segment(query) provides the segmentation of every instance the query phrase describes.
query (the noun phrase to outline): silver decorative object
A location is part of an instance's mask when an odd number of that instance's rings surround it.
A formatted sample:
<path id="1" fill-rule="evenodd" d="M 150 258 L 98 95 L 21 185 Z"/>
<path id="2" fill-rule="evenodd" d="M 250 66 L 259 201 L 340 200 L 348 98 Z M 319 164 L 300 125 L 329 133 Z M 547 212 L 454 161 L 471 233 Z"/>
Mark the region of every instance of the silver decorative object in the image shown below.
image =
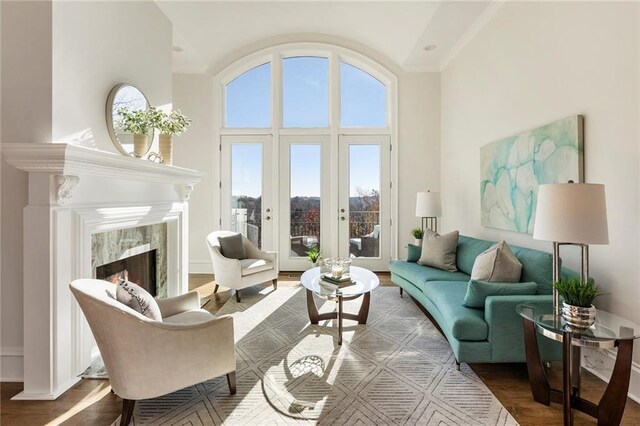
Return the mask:
<path id="1" fill-rule="evenodd" d="M 571 328 L 578 330 L 586 330 L 595 322 L 596 316 L 596 308 L 592 305 L 589 307 L 581 307 L 564 303 L 563 301 L 561 313 L 564 320 Z"/>

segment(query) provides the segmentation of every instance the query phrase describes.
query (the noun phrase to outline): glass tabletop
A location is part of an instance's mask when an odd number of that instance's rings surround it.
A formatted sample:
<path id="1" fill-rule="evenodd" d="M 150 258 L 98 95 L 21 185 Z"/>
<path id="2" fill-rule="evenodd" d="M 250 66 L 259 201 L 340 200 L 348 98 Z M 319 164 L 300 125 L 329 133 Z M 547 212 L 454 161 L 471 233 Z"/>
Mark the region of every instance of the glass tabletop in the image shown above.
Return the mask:
<path id="1" fill-rule="evenodd" d="M 578 339 L 588 341 L 607 341 L 640 338 L 640 326 L 637 325 L 621 317 L 605 311 L 597 310 L 595 323 L 586 330 L 577 330 L 572 328 L 565 323 L 560 314 L 554 315 L 551 301 L 547 302 L 533 302 L 521 304 L 516 307 L 516 311 L 524 318 L 549 331 L 560 335 L 566 331 L 571 333 L 573 339 Z"/>
<path id="2" fill-rule="evenodd" d="M 301 277 L 301 282 L 304 287 L 323 297 L 327 298 L 336 296 L 338 289 L 344 297 L 357 296 L 371 291 L 379 286 L 379 279 L 374 273 L 364 268 L 355 266 L 351 266 L 349 271 L 353 283 L 348 285 L 339 286 L 322 280 L 321 271 L 320 267 L 310 269 L 303 273 Z"/>

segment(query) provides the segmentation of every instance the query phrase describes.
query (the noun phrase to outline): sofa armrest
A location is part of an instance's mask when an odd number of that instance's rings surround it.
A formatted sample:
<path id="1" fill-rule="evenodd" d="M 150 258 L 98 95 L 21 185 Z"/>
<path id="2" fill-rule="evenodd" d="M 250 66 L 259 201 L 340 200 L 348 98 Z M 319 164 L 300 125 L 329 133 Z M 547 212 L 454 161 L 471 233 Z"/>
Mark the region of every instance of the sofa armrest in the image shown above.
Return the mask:
<path id="1" fill-rule="evenodd" d="M 156 299 L 162 316 L 164 318 L 175 315 L 179 313 L 200 308 L 200 297 L 198 291 L 192 291 L 175 297 L 160 299 L 161 298 Z"/>
<path id="2" fill-rule="evenodd" d="M 519 359 L 524 362 L 525 358 L 523 323 L 524 319 L 516 312 L 516 307 L 521 304 L 529 302 L 542 302 L 547 301 L 551 303 L 552 295 L 507 295 L 502 296 L 488 296 L 485 301 L 485 320 L 489 327 L 488 341 L 492 344 L 492 359 L 495 363 L 505 359 L 513 361 Z M 548 360 L 561 360 L 561 346 L 549 339 L 539 336 L 538 341 L 540 352 L 543 359 Z"/>

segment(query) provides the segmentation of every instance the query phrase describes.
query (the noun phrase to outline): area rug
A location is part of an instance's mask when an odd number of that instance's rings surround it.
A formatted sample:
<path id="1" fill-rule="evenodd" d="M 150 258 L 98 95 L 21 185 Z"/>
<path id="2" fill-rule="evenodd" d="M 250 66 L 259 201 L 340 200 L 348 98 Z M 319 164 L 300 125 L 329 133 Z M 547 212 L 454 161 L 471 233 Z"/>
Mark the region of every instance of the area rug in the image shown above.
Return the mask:
<path id="1" fill-rule="evenodd" d="M 299 286 L 244 295 L 242 304 L 230 299 L 217 315 L 231 314 L 234 318 L 237 360 L 237 394 L 230 397 L 225 377 L 217 378 L 163 397 L 139 402 L 134 413 L 134 425 L 215 425 L 279 425 L 284 424 L 357 425 L 517 425 L 516 421 L 468 366 L 462 365 L 461 371 L 457 371 L 453 354 L 446 340 L 409 297 L 401 298 L 396 287 L 381 287 L 372 292 L 370 313 L 367 325 L 345 320 L 342 346 L 337 345 L 337 322 L 333 320 L 310 326 L 306 306 L 305 290 Z M 317 299 L 320 312 L 335 310 L 335 302 Z M 345 311 L 357 312 L 361 300 L 345 302 Z"/>

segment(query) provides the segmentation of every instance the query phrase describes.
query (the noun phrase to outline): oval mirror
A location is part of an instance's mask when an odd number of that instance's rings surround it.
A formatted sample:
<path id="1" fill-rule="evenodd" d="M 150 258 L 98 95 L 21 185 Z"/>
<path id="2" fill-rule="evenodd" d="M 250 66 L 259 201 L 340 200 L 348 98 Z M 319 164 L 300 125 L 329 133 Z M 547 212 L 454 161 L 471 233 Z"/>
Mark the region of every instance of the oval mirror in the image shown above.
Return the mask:
<path id="1" fill-rule="evenodd" d="M 121 108 L 125 108 L 129 111 L 143 111 L 148 109 L 150 105 L 146 97 L 139 89 L 132 85 L 126 83 L 117 85 L 112 89 L 107 98 L 106 111 L 106 115 L 107 127 L 113 143 L 116 148 L 123 154 L 138 157 L 145 157 L 149 151 L 154 138 L 154 130 L 150 129 L 146 135 L 138 134 L 125 130 L 120 112 Z"/>

